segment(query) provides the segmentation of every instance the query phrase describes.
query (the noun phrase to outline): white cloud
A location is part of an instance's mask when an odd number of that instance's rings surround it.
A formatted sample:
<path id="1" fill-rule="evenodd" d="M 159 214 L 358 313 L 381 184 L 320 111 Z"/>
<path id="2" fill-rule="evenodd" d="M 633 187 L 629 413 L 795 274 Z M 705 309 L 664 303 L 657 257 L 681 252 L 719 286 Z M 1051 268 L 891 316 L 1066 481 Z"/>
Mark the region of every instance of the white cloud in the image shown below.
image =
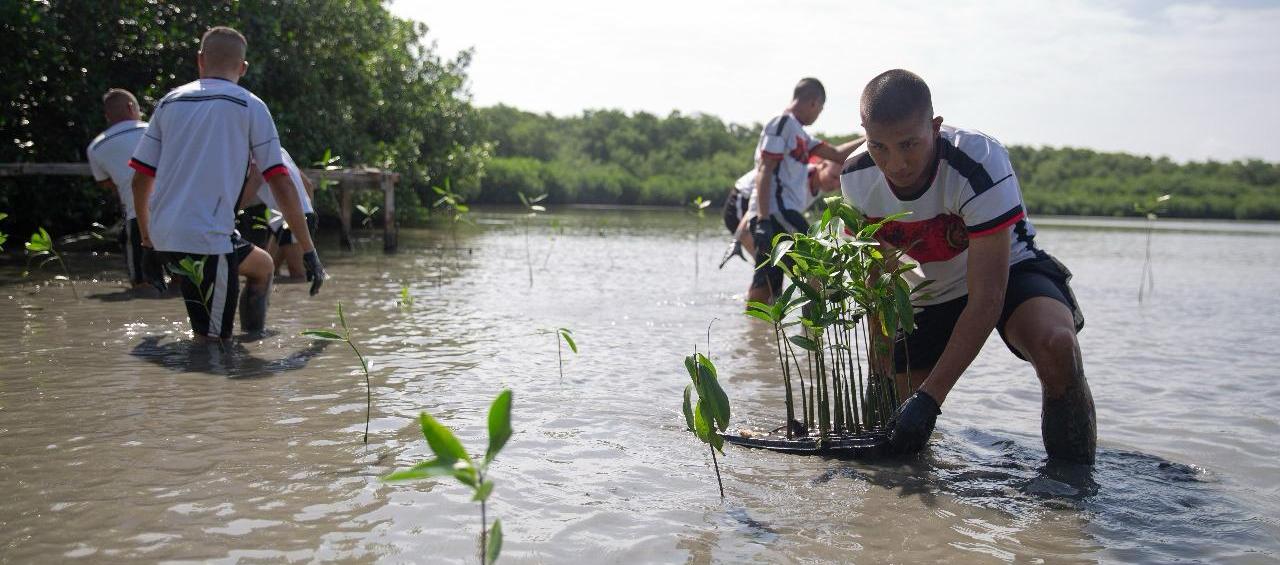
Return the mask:
<path id="1" fill-rule="evenodd" d="M 818 76 L 827 86 L 830 100 L 815 130 L 842 132 L 858 130 L 856 99 L 864 83 L 878 72 L 895 67 L 912 69 L 931 83 L 937 109 L 950 123 L 981 129 L 1009 143 L 1078 146 L 1187 159 L 1260 157 L 1280 161 L 1280 147 L 1270 134 L 1280 128 L 1280 113 L 1274 108 L 1280 68 L 1280 6 L 1242 7 L 1218 3 L 1098 2 L 897 2 L 877 4 L 816 0 L 779 2 L 658 0 L 636 4 L 558 0 L 535 3 L 476 0 L 467 3 L 399 0 L 391 8 L 397 14 L 426 22 L 444 54 L 474 45 L 476 53 L 470 75 L 477 104 L 502 103 L 563 116 L 594 108 L 713 114 L 734 122 L 762 122 L 786 105 L 791 87 L 800 76 Z"/>

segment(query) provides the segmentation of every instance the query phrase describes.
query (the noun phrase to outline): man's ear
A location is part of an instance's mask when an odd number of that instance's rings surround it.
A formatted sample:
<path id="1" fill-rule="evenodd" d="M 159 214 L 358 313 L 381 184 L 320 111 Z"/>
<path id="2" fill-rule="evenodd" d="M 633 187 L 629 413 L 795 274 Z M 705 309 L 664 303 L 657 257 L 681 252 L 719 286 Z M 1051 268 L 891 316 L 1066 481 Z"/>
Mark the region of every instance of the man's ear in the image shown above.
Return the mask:
<path id="1" fill-rule="evenodd" d="M 242 64 L 241 64 L 239 76 L 243 77 L 247 72 L 247 70 L 249 65 L 248 61 L 242 61 Z"/>
<path id="2" fill-rule="evenodd" d="M 939 115 L 940 116 L 935 116 L 932 120 L 932 128 L 934 133 L 936 134 L 940 131 L 940 127 L 943 123 L 943 117 Z"/>
<path id="3" fill-rule="evenodd" d="M 204 74 L 204 56 L 201 50 L 197 55 L 197 65 L 199 74 L 202 75 Z"/>

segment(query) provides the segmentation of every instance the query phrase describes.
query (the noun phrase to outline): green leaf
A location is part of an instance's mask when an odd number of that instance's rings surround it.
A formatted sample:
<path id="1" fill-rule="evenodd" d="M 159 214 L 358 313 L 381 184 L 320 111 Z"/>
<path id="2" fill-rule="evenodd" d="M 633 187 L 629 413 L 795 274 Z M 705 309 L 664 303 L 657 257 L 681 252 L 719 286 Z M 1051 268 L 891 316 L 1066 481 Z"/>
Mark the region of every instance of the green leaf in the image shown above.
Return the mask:
<path id="1" fill-rule="evenodd" d="M 422 432 L 429 446 L 438 458 L 451 464 L 456 461 L 462 461 L 470 463 L 470 458 L 461 444 L 450 430 L 427 413 L 423 412 L 419 415 Z"/>
<path id="2" fill-rule="evenodd" d="M 707 412 L 706 403 L 700 399 L 696 404 L 694 411 L 694 429 L 695 433 L 700 440 L 705 443 L 711 443 L 711 437 L 714 433 L 713 428 L 713 419 Z"/>
<path id="3" fill-rule="evenodd" d="M 729 400 L 727 395 L 719 384 L 715 368 L 711 361 L 702 354 L 697 354 L 699 371 L 698 388 L 699 399 L 709 403 L 708 409 L 714 422 L 721 431 L 726 430 L 729 423 L 731 412 Z"/>
<path id="4" fill-rule="evenodd" d="M 682 410 L 686 423 L 688 431 L 695 431 L 694 417 L 691 404 L 691 394 L 693 390 L 693 384 L 687 384 L 684 390 Z"/>
<path id="5" fill-rule="evenodd" d="M 813 352 L 817 352 L 819 349 L 818 345 L 811 339 L 805 336 L 795 335 L 788 338 L 789 341 L 802 349 Z"/>
<path id="6" fill-rule="evenodd" d="M 311 329 L 302 331 L 299 335 L 311 337 L 316 339 L 336 341 L 347 341 L 344 337 L 330 330 Z"/>
<path id="7" fill-rule="evenodd" d="M 477 487 L 473 496 L 472 501 L 476 502 L 487 501 L 493 489 L 494 485 L 493 481 L 486 479 Z"/>
<path id="8" fill-rule="evenodd" d="M 394 472 L 382 477 L 383 481 L 391 482 L 415 480 L 434 477 L 452 476 L 455 472 L 454 465 L 455 462 L 444 461 L 440 459 L 433 459 L 428 461 L 420 463 L 407 470 Z"/>
<path id="9" fill-rule="evenodd" d="M 512 434 L 511 417 L 512 391 L 508 389 L 502 391 L 492 403 L 488 417 L 489 443 L 484 460 L 483 465 L 487 466 L 497 455 L 510 438 Z"/>
<path id="10" fill-rule="evenodd" d="M 745 314 L 762 320 L 767 323 L 773 324 L 774 320 L 767 314 L 763 312 L 756 310 L 747 310 Z"/>
<path id="11" fill-rule="evenodd" d="M 691 356 L 686 356 L 684 359 L 684 363 L 687 371 L 692 381 L 696 386 L 698 382 L 698 376 L 695 364 L 695 357 Z"/>
<path id="12" fill-rule="evenodd" d="M 492 527 L 489 533 L 487 545 L 485 549 L 485 557 L 486 565 L 490 565 L 496 562 L 500 554 L 503 541 L 503 537 L 500 519 L 495 519 Z"/>
<path id="13" fill-rule="evenodd" d="M 350 333 L 345 318 L 342 307 L 342 303 L 339 301 L 337 304 L 337 312 L 340 322 L 340 324 L 344 330 L 349 336 Z"/>
<path id="14" fill-rule="evenodd" d="M 904 332 L 911 333 L 914 329 L 914 313 L 908 292 L 905 288 L 905 283 L 900 285 L 896 284 L 893 286 L 895 304 L 898 310 L 897 317 L 900 324 Z"/>
<path id="15" fill-rule="evenodd" d="M 576 344 L 571 335 L 571 331 L 566 328 L 560 328 L 559 331 L 560 336 L 563 338 L 574 354 L 578 354 L 578 349 Z"/>
<path id="16" fill-rule="evenodd" d="M 774 246 L 770 259 L 770 264 L 773 266 L 777 266 L 783 259 L 788 251 L 793 247 L 795 243 L 793 239 L 784 239 L 786 240 L 777 241 Z"/>

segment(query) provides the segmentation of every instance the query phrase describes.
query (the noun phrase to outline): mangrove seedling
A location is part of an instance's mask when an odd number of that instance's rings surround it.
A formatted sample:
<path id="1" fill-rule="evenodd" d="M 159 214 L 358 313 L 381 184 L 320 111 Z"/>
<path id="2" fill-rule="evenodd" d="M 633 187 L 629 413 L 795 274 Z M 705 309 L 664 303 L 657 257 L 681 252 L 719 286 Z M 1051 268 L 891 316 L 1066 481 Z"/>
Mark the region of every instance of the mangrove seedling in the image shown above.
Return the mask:
<path id="1" fill-rule="evenodd" d="M 455 254 L 460 250 L 457 237 L 458 224 L 462 222 L 470 223 L 468 218 L 469 206 L 465 204 L 465 198 L 452 190 L 450 178 L 445 178 L 443 187 L 433 185 L 432 189 L 440 196 L 433 205 L 436 208 L 442 208 L 449 213 L 451 224 L 451 233 L 454 246 Z"/>
<path id="2" fill-rule="evenodd" d="M 481 528 L 480 533 L 480 553 L 481 563 L 487 565 L 495 562 L 499 556 L 502 544 L 502 532 L 500 519 L 495 519 L 492 528 L 487 527 L 486 504 L 494 488 L 494 482 L 487 477 L 489 466 L 512 435 L 511 418 L 512 391 L 508 389 L 501 392 L 493 402 L 488 415 L 488 446 L 483 459 L 477 463 L 468 453 L 450 429 L 425 412 L 420 413 L 421 430 L 435 458 L 418 464 L 407 470 L 392 473 L 382 478 L 386 481 L 404 481 L 438 477 L 451 476 L 474 491 L 472 500 L 480 503 Z"/>
<path id="3" fill-rule="evenodd" d="M 200 306 L 205 310 L 207 319 L 212 319 L 210 307 L 214 285 L 210 285 L 205 289 L 203 285 L 204 268 L 208 257 L 197 259 L 188 256 L 183 258 L 176 264 L 170 264 L 166 267 L 172 275 L 185 277 L 198 289 L 202 289 Z M 190 299 L 184 299 L 185 302 L 196 302 Z"/>
<path id="4" fill-rule="evenodd" d="M 1144 286 L 1150 292 L 1154 292 L 1154 274 L 1151 265 L 1151 245 L 1155 222 L 1158 218 L 1157 213 L 1164 211 L 1165 203 L 1171 199 L 1171 194 L 1164 194 L 1148 202 L 1134 202 L 1135 211 L 1145 216 L 1147 220 L 1147 233 L 1144 262 L 1140 279 L 1138 297 L 1140 305 L 1144 297 Z"/>
<path id="5" fill-rule="evenodd" d="M 694 234 L 695 236 L 695 256 L 694 260 L 695 272 L 695 284 L 699 273 L 699 261 L 700 231 L 701 221 L 705 216 L 705 209 L 711 204 L 711 200 L 705 200 L 700 196 L 696 196 L 689 204 L 696 218 Z"/>
<path id="6" fill-rule="evenodd" d="M 304 330 L 301 335 L 323 340 L 345 342 L 353 351 L 359 360 L 366 381 L 367 399 L 366 422 L 364 434 L 364 444 L 368 444 L 368 432 L 371 415 L 371 382 L 368 363 L 356 345 L 351 338 L 351 332 L 345 320 L 341 302 L 337 303 L 337 313 L 343 333 L 339 334 L 331 330 L 315 329 Z"/>
<path id="7" fill-rule="evenodd" d="M 563 344 L 567 344 L 571 350 L 576 356 L 578 353 L 578 348 L 572 334 L 572 330 L 561 327 L 549 332 L 545 330 L 540 331 L 540 333 L 554 333 L 557 341 L 557 356 L 560 378 L 563 382 L 563 358 L 562 354 Z"/>
<path id="8" fill-rule="evenodd" d="M 688 430 L 692 432 L 703 442 L 709 445 L 721 497 L 725 497 L 716 454 L 717 449 L 723 455 L 723 437 L 719 434 L 726 430 L 729 422 L 730 412 L 729 399 L 719 384 L 715 367 L 707 357 L 695 351 L 693 355 L 685 357 L 684 361 L 688 374 L 693 382 L 684 388 L 682 410 Z M 693 393 L 697 393 L 697 402 L 693 403 Z"/>
<path id="9" fill-rule="evenodd" d="M 4 232 L 0 232 L 0 251 L 3 251 L 3 245 L 7 240 L 7 236 Z M 0 220 L 4 220 L 9 215 L 6 213 L 0 212 Z"/>
<path id="10" fill-rule="evenodd" d="M 333 155 L 331 149 L 326 149 L 321 160 L 313 162 L 313 166 L 321 169 L 327 171 L 341 170 L 342 167 L 337 164 L 342 157 Z M 322 177 L 317 184 L 317 190 L 324 190 L 338 182 Z"/>
<path id="11" fill-rule="evenodd" d="M 43 258 L 37 266 L 42 269 L 48 262 L 57 261 L 65 275 L 54 276 L 56 280 L 67 280 L 71 286 L 74 295 L 78 300 L 78 292 L 65 262 L 56 249 L 52 238 L 44 228 L 40 227 L 37 232 L 32 234 L 29 241 L 25 243 L 25 248 L 28 255 L 28 268 L 32 260 L 39 258 Z M 29 275 L 29 271 L 25 271 L 24 276 Z"/>
<path id="12" fill-rule="evenodd" d="M 372 227 L 374 216 L 380 209 L 380 207 L 375 205 L 367 207 L 364 205 L 358 204 L 354 206 L 362 215 L 361 225 L 367 228 Z"/>
<path id="13" fill-rule="evenodd" d="M 527 211 L 523 219 L 525 235 L 526 261 L 528 269 L 529 284 L 531 288 L 533 284 L 533 276 L 531 252 L 529 238 L 530 223 L 532 219 L 536 217 L 538 213 L 546 211 L 546 208 L 538 203 L 546 199 L 547 195 L 546 193 L 533 197 L 527 197 L 523 192 L 517 191 L 517 195 Z"/>
<path id="14" fill-rule="evenodd" d="M 402 285 L 397 303 L 402 309 L 411 309 L 414 304 L 414 298 L 410 295 L 408 283 L 402 283 Z"/>

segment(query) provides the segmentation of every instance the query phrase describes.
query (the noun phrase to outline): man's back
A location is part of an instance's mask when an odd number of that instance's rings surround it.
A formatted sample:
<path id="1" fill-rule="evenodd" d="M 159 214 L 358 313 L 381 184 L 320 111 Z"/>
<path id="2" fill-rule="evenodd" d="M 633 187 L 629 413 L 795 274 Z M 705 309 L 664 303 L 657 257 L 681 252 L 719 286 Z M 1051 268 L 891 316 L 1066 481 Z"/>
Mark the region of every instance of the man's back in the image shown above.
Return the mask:
<path id="1" fill-rule="evenodd" d="M 203 78 L 174 89 L 160 101 L 130 165 L 136 170 L 156 177 L 156 189 L 151 199 L 150 236 L 157 250 L 203 254 L 231 253 L 235 211 L 251 154 L 261 163 L 264 177 L 285 173 L 276 129 L 265 104 L 250 92 L 230 81 L 216 78 Z"/>
<path id="2" fill-rule="evenodd" d="M 86 153 L 95 181 L 111 180 L 115 186 L 125 211 L 125 220 L 134 219 L 136 215 L 131 186 L 133 170 L 129 168 L 129 162 L 148 124 L 144 121 L 134 120 L 123 120 L 113 124 L 93 139 L 87 149 Z"/>

